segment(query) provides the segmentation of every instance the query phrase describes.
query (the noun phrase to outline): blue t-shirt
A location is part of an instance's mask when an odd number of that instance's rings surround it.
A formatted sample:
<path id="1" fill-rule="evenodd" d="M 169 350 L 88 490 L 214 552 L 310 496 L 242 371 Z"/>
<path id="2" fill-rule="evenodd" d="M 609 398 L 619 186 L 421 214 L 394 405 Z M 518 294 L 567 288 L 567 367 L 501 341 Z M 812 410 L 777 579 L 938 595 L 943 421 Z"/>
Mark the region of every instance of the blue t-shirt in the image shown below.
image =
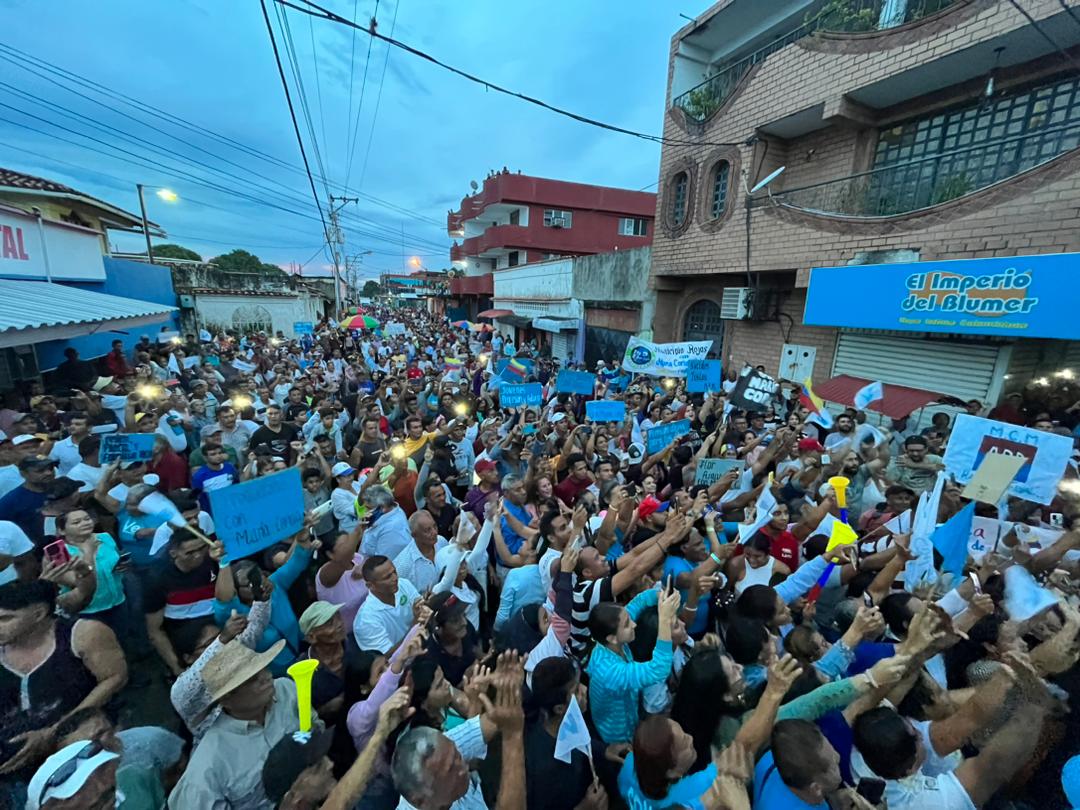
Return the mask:
<path id="1" fill-rule="evenodd" d="M 679 574 L 691 572 L 697 567 L 688 560 L 682 557 L 669 555 L 664 562 L 663 575 L 665 581 L 670 576 L 674 582 Z M 693 635 L 705 632 L 708 622 L 708 600 L 700 600 L 694 619 L 687 627 L 687 632 Z M 680 589 L 681 603 L 685 604 L 689 596 L 689 589 Z"/>
<path id="2" fill-rule="evenodd" d="M 504 541 L 511 554 L 517 554 L 524 542 L 525 538 L 515 532 L 507 518 L 503 517 L 501 521 L 501 529 Z M 523 525 L 528 526 L 532 518 L 526 508 L 512 503 L 507 499 L 504 506 L 510 514 Z"/>
<path id="3" fill-rule="evenodd" d="M 209 514 L 212 514 L 208 492 L 229 486 L 239 479 L 235 468 L 230 462 L 225 462 L 220 470 L 213 470 L 206 466 L 200 467 L 192 476 L 192 489 L 200 492 L 198 496 L 201 508 Z"/>
<path id="4" fill-rule="evenodd" d="M 634 754 L 629 752 L 619 773 L 617 782 L 619 791 L 630 810 L 660 810 L 673 807 L 684 807 L 690 810 L 705 810 L 701 799 L 710 788 L 717 777 L 715 765 L 711 764 L 703 770 L 687 775 L 672 785 L 664 799 L 655 799 L 645 796 L 640 787 L 634 768 Z"/>
<path id="5" fill-rule="evenodd" d="M 786 786 L 776 768 L 772 752 L 768 751 L 758 762 L 754 773 L 753 796 L 752 807 L 756 810 L 829 810 L 828 803 L 809 804 L 798 797 Z"/>

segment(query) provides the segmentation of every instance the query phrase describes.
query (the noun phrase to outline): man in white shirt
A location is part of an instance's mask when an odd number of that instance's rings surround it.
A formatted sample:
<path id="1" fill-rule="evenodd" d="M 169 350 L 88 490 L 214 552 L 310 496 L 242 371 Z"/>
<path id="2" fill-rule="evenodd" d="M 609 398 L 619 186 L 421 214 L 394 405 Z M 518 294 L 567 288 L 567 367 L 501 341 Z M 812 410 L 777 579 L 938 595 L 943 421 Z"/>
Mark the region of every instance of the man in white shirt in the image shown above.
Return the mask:
<path id="1" fill-rule="evenodd" d="M 79 464 L 82 460 L 78 447 L 80 442 L 90 435 L 90 423 L 89 418 L 85 413 L 77 412 L 70 416 L 67 427 L 69 435 L 64 439 L 54 444 L 49 457 L 58 462 L 57 477 L 67 477 L 72 468 Z"/>
<path id="2" fill-rule="evenodd" d="M 41 454 L 43 441 L 35 435 L 29 434 L 20 434 L 4 440 L 2 449 L 10 449 L 10 463 L 0 466 L 0 498 L 23 484 L 24 479 L 18 468 L 18 464 L 21 459 L 28 456 Z"/>
<path id="3" fill-rule="evenodd" d="M 362 494 L 362 500 L 368 511 L 368 526 L 364 531 L 360 551 L 365 556 L 381 555 L 393 560 L 411 541 L 411 534 L 405 513 L 398 505 L 391 491 L 385 485 L 377 484 L 366 488 Z"/>
<path id="4" fill-rule="evenodd" d="M 361 572 L 370 593 L 358 611 L 352 627 L 359 650 L 374 650 L 386 655 L 398 647 L 417 618 L 417 613 L 423 606 L 419 592 L 409 581 L 399 578 L 393 562 L 383 556 L 373 556 L 364 561 Z"/>
<path id="5" fill-rule="evenodd" d="M 436 552 L 447 545 L 447 540 L 439 536 L 434 518 L 425 510 L 419 510 L 410 517 L 408 522 L 413 540 L 394 558 L 393 562 L 399 576 L 410 583 L 419 591 L 423 592 L 434 586 L 437 580 Z"/>
<path id="6" fill-rule="evenodd" d="M 96 488 L 105 473 L 105 469 L 100 466 L 99 455 L 101 440 L 98 436 L 90 435 L 79 443 L 78 448 L 80 456 L 80 461 L 68 471 L 66 477 L 81 482 L 80 492 L 91 492 Z"/>
<path id="7" fill-rule="evenodd" d="M 34 546 L 32 542 L 18 525 L 9 521 L 0 521 L 0 586 L 18 578 L 21 573 L 34 566 L 33 550 Z"/>

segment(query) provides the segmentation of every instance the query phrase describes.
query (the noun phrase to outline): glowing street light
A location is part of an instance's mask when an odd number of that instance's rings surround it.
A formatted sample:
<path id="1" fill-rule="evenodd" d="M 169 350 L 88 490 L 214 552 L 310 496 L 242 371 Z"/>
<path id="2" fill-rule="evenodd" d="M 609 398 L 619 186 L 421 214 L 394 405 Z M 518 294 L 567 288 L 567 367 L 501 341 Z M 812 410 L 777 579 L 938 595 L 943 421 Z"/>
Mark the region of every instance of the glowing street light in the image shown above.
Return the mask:
<path id="1" fill-rule="evenodd" d="M 175 202 L 179 199 L 177 194 L 173 191 L 167 188 L 161 188 L 156 191 L 157 196 L 163 200 L 170 203 Z"/>

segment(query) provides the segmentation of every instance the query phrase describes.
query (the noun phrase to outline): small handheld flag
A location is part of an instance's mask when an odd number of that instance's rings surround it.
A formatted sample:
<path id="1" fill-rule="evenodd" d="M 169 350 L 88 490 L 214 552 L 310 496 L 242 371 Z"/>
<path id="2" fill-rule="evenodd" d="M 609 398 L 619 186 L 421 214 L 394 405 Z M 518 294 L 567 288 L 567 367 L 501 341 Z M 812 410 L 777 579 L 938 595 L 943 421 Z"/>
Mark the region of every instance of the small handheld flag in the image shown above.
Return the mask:
<path id="1" fill-rule="evenodd" d="M 883 400 L 884 396 L 883 384 L 879 381 L 875 381 L 870 383 L 857 391 L 854 396 L 853 401 L 854 407 L 860 410 L 866 410 L 870 404 L 876 401 Z"/>
<path id="2" fill-rule="evenodd" d="M 566 710 L 559 727 L 555 745 L 554 758 L 565 763 L 570 763 L 573 750 L 579 750 L 586 754 L 592 764 L 591 737 L 575 695 L 572 696 Z"/>
<path id="3" fill-rule="evenodd" d="M 826 429 L 830 429 L 833 425 L 833 417 L 825 407 L 824 402 L 813 390 L 809 376 L 803 381 L 799 395 L 800 404 L 807 408 L 813 420 Z"/>

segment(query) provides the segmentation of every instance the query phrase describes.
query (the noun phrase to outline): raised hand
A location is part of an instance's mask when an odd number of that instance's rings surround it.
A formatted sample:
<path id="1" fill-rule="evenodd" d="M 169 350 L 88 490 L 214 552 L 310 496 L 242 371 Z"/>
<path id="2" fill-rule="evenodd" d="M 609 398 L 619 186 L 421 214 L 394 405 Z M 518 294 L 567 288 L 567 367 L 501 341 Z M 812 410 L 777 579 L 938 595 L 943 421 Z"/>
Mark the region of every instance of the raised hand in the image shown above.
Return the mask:
<path id="1" fill-rule="evenodd" d="M 220 634 L 220 639 L 223 644 L 226 644 L 241 634 L 246 628 L 248 623 L 248 619 L 246 615 L 240 614 L 234 609 L 224 625 Z"/>
<path id="2" fill-rule="evenodd" d="M 775 661 L 769 666 L 766 689 L 773 697 L 780 698 L 787 694 L 792 685 L 803 671 L 798 661 L 788 654 L 786 654 L 781 658 Z"/>
<path id="3" fill-rule="evenodd" d="M 411 696 L 410 687 L 404 686 L 395 691 L 379 708 L 376 734 L 387 734 L 415 713 L 415 709 L 409 706 Z"/>

